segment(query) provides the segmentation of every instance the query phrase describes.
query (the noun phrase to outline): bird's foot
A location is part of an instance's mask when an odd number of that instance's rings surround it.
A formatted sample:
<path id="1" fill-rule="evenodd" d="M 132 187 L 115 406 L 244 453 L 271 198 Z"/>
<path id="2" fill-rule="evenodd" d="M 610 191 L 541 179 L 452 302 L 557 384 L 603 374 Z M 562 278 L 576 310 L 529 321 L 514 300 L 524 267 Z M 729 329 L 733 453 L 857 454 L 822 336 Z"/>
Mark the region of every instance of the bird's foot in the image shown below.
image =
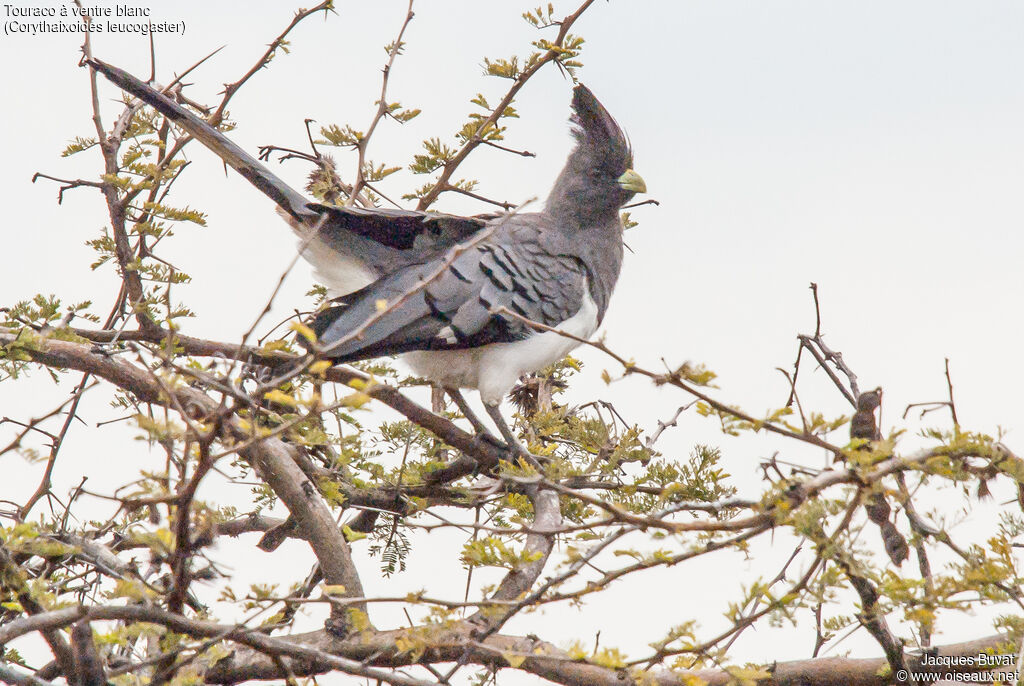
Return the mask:
<path id="1" fill-rule="evenodd" d="M 485 442 L 517 458 L 521 458 L 539 470 L 542 464 L 547 462 L 547 458 L 532 454 L 514 435 L 502 416 L 498 407 L 485 404 L 485 408 L 499 430 L 504 440 L 493 435 L 473 411 L 459 390 L 453 387 L 444 387 L 444 392 L 450 396 L 464 417 L 469 421 L 476 433 L 476 438 Z"/>
<path id="2" fill-rule="evenodd" d="M 482 440 L 504 451 L 509 449 L 508 445 L 500 439 L 493 435 L 473 411 L 458 388 L 443 386 L 445 392 L 455 403 L 462 415 L 471 425 L 475 433 L 477 438 Z"/>
<path id="3" fill-rule="evenodd" d="M 523 459 L 540 472 L 542 463 L 547 462 L 547 458 L 533 454 L 519 441 L 503 418 L 497 405 L 490 405 L 485 403 L 485 408 L 495 423 L 505 441 L 506 447 L 509 453 Z"/>

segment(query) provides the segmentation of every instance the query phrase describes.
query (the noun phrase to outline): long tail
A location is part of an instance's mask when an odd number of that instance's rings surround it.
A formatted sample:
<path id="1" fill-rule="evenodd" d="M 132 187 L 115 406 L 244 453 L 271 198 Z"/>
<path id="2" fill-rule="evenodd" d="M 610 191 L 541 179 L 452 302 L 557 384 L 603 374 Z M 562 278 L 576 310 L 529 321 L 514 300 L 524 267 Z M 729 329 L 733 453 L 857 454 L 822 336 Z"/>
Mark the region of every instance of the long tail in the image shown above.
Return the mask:
<path id="1" fill-rule="evenodd" d="M 289 215 L 299 222 L 315 219 L 319 214 L 309 200 L 293 189 L 261 163 L 199 117 L 145 83 L 125 71 L 96 59 L 90 59 L 87 63 L 121 89 L 137 97 L 160 112 L 211 150 L 272 200 Z"/>

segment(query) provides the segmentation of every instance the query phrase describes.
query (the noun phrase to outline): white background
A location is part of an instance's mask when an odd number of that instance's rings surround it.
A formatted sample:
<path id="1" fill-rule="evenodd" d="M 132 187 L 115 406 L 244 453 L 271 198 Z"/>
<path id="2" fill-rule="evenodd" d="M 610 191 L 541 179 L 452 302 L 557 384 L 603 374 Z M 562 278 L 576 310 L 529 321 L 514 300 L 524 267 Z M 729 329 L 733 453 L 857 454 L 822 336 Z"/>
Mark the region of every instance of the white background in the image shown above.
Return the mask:
<path id="1" fill-rule="evenodd" d="M 620 2 L 596 2 L 573 29 L 587 38 L 580 75 L 630 134 L 639 170 L 660 206 L 637 208 L 623 275 L 602 329 L 610 346 L 649 367 L 700 361 L 719 373 L 717 397 L 759 415 L 784 403 L 789 389 L 776 367 L 791 368 L 798 333 L 814 331 L 809 282 L 819 283 L 827 342 L 844 353 L 865 387 L 884 386 L 883 426 L 892 429 L 907 403 L 944 399 L 943 358 L 950 358 L 961 424 L 972 430 L 997 433 L 1020 454 L 1022 443 L 1021 276 L 1024 162 L 1024 98 L 1020 86 L 1024 8 L 1016 2 Z M 86 71 L 78 68 L 78 35 L 0 37 L 4 68 L 1 305 L 51 291 L 70 301 L 92 299 L 95 313 L 105 316 L 118 284 L 110 265 L 90 272 L 91 250 L 84 245 L 108 222 L 99 194 L 72 190 L 58 207 L 55 183 L 29 181 L 36 170 L 66 178 L 95 178 L 100 166 L 95 151 L 64 160 L 58 155 L 73 136 L 93 136 Z M 309 19 L 290 36 L 290 54 L 281 54 L 232 100 L 233 138 L 251 152 L 264 143 L 305 148 L 304 117 L 366 129 L 379 91 L 380 70 L 405 10 L 405 2 L 339 3 L 337 15 Z M 231 342 L 249 327 L 294 254 L 294 242 L 269 201 L 197 145 L 191 145 L 192 167 L 176 186 L 171 201 L 207 212 L 207 228 L 183 225 L 161 254 L 194 277 L 175 292 L 199 315 L 185 324 L 188 334 Z M 424 111 L 408 125 L 381 124 L 369 157 L 392 164 L 406 164 L 427 136 L 451 140 L 479 91 L 496 103 L 509 82 L 482 76 L 482 59 L 526 54 L 537 33 L 518 17 L 529 4 L 421 1 L 391 79 L 389 99 Z M 508 630 L 592 643 L 594 633 L 636 657 L 669 626 L 696 617 L 708 637 L 723 626 L 720 614 L 745 580 L 773 577 L 790 548 L 782 545 L 743 557 L 729 552 L 694 566 L 647 573 L 583 608 L 518 619 Z M 291 3 L 152 3 L 152 21 L 185 21 L 186 34 L 157 37 L 157 79 L 163 82 L 223 44 L 225 49 L 189 77 L 191 98 L 213 104 L 222 84 L 237 79 L 292 18 Z M 571 83 L 547 67 L 521 91 L 505 143 L 539 153 L 532 160 L 481 147 L 460 172 L 481 181 L 479 193 L 516 203 L 545 195 L 571 144 L 566 123 Z M 100 492 L 150 463 L 142 445 L 91 427 L 118 416 L 102 390 L 86 405 L 55 474 L 59 494 L 89 475 L 89 487 Z M 756 498 L 758 461 L 774 454 L 822 467 L 824 458 L 763 437 L 735 440 L 721 435 L 711 421 L 687 418 L 663 439 L 665 454 L 683 457 L 699 442 L 721 445 L 741 495 Z M 606 388 L 599 370 L 616 366 L 593 351 L 580 352 L 587 365 L 570 397 L 611 399 L 627 419 L 650 429 L 689 398 L 633 379 Z M 460 597 L 464 574 L 433 544 L 414 550 L 409 572 L 391 580 L 365 579 L 368 594 L 438 585 Z M 246 545 L 223 544 L 240 579 L 303 577 L 312 559 L 302 544 L 290 543 L 275 555 L 254 555 Z M 738 662 L 793 659 L 809 655 L 814 632 L 762 627 L 733 646 Z M 27 385 L 0 384 L 0 415 L 22 419 L 58 405 L 67 393 L 36 373 Z M 96 35 L 95 55 L 144 77 L 149 74 L 148 40 Z M 0 498 L 24 497 L 42 468 L 9 454 L 0 459 Z M 954 535 L 981 540 L 1007 490 L 975 515 L 947 509 Z M 309 269 L 300 263 L 279 295 L 273 322 L 308 303 Z M 941 621 L 938 644 L 992 633 L 986 617 Z M 848 410 L 808 366 L 805 404 L 834 415 Z M 487 211 L 485 206 L 448 194 L 434 209 L 456 212 Z M 425 182 L 403 171 L 383 186 L 394 198 Z M 911 424 L 903 448 L 925 444 L 912 431 L 948 422 L 937 413 Z M 298 188 L 306 167 L 294 162 L 272 168 Z M 850 640 L 839 647 L 863 657 L 880 653 L 870 640 Z M 372 616 L 381 628 L 404 623 L 401 613 L 385 608 Z M 115 88 L 101 86 L 107 126 L 116 114 Z M 353 160 L 339 153 L 342 173 L 350 177 Z M 222 496 L 244 504 L 246 490 Z M 559 2 L 557 15 L 576 8 Z"/>

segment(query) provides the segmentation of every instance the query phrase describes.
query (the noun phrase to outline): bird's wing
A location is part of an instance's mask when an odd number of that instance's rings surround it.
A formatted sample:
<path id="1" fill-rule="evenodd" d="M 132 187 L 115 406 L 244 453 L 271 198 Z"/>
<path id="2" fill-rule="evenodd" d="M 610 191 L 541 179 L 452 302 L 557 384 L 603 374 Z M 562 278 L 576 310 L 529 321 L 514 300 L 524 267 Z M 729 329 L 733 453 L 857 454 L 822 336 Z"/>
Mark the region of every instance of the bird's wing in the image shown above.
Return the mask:
<path id="1" fill-rule="evenodd" d="M 546 325 L 555 327 L 572 317 L 581 308 L 587 287 L 586 269 L 577 258 L 549 253 L 539 242 L 502 230 L 502 235 L 452 248 L 445 256 L 403 269 L 343 299 L 335 306 L 319 313 L 312 324 L 325 357 L 345 361 L 418 350 L 436 350 L 470 348 L 497 342 L 512 342 L 530 335 L 531 327 L 503 310 Z"/>
<path id="2" fill-rule="evenodd" d="M 153 107 L 208 148 L 277 204 L 297 225 L 319 228 L 318 235 L 314 238 L 333 250 L 358 259 L 362 256 L 372 271 L 382 273 L 424 254 L 431 255 L 467 238 L 486 225 L 487 217 L 465 217 L 412 210 L 328 206 L 312 202 L 289 186 L 264 165 L 201 118 L 129 73 L 93 58 L 89 64 L 117 86 Z M 377 246 L 347 246 L 346 241 L 353 235 L 368 239 Z M 401 255 L 397 251 L 409 251 L 411 255 Z"/>

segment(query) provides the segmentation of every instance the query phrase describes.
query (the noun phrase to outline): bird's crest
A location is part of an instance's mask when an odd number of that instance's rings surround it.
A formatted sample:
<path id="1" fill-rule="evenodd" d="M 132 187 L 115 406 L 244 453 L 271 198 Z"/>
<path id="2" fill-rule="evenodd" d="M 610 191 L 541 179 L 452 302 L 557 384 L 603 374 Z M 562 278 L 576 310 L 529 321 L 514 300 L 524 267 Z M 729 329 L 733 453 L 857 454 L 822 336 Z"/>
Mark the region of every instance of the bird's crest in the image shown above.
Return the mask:
<path id="1" fill-rule="evenodd" d="M 572 131 L 573 135 L 579 142 L 579 147 L 602 152 L 606 156 L 621 159 L 627 169 L 632 166 L 632 152 L 627 138 L 615 120 L 587 87 L 579 83 L 574 89 L 572 103 L 573 114 L 570 121 L 574 124 Z"/>

